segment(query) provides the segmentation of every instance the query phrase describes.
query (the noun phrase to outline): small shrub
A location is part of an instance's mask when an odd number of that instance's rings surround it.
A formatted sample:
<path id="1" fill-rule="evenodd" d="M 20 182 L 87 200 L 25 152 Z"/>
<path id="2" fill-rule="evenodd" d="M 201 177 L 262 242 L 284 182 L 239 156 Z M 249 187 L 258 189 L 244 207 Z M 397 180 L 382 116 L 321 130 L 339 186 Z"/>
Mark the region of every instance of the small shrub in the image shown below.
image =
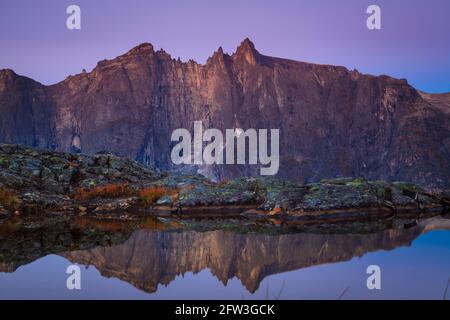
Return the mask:
<path id="1" fill-rule="evenodd" d="M 163 187 L 150 187 L 139 191 L 138 195 L 140 199 L 144 204 L 145 205 L 150 205 L 154 204 L 157 200 L 164 196 L 171 196 L 175 194 L 176 190 Z"/>
<path id="2" fill-rule="evenodd" d="M 20 200 L 15 193 L 4 188 L 0 188 L 0 204 L 6 209 L 14 211 L 19 209 L 20 205 Z"/>
<path id="3" fill-rule="evenodd" d="M 77 200 L 87 200 L 101 198 L 115 198 L 119 197 L 132 195 L 132 190 L 125 184 L 107 184 L 109 185 L 98 186 L 91 189 L 78 188 L 75 192 L 74 198 Z"/>
<path id="4" fill-rule="evenodd" d="M 221 187 L 226 185 L 230 183 L 230 180 L 228 179 L 224 179 L 220 180 L 217 184 L 217 186 Z"/>

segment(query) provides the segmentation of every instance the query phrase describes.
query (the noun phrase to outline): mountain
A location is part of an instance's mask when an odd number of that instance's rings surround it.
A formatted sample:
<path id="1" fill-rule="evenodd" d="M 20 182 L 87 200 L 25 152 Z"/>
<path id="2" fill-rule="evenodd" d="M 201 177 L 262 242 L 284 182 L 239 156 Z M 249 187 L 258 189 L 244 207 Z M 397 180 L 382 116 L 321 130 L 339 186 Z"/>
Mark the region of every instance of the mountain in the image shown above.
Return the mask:
<path id="1" fill-rule="evenodd" d="M 142 44 L 116 59 L 100 61 L 92 72 L 74 75 L 55 85 L 45 86 L 7 70 L 0 71 L 0 142 L 22 144 L 62 151 L 72 151 L 90 154 L 105 151 L 135 159 L 142 163 L 165 169 L 173 169 L 170 158 L 172 130 L 184 127 L 192 131 L 194 121 L 202 120 L 205 127 L 223 130 L 235 128 L 280 129 L 280 177 L 306 182 L 339 176 L 361 176 L 369 179 L 404 180 L 428 186 L 450 186 L 450 94 L 435 95 L 419 92 L 405 81 L 383 76 L 365 75 L 342 67 L 312 64 L 265 56 L 259 53 L 251 41 L 246 38 L 232 55 L 225 54 L 221 47 L 202 65 L 193 61 L 185 62 L 173 59 L 163 50 L 155 51 L 151 44 Z M 205 174 L 219 179 L 259 174 L 259 166 L 229 165 L 197 168 Z"/>
<path id="2" fill-rule="evenodd" d="M 51 127 L 54 125 L 53 116 L 55 109 L 47 95 L 47 88 L 31 79 L 19 76 L 9 69 L 0 70 L 0 140 L 15 143 L 46 148 L 55 148 L 53 140 L 55 135 Z"/>

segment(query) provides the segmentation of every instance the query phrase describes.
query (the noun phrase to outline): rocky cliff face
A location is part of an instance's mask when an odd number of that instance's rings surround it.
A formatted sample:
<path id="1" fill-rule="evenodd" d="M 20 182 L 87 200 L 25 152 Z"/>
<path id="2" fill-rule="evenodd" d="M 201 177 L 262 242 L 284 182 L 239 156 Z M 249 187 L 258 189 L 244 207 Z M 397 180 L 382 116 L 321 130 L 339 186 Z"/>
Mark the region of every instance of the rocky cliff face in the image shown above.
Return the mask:
<path id="1" fill-rule="evenodd" d="M 31 146 L 37 146 L 45 148 L 55 148 L 55 135 L 53 131 L 54 124 L 53 115 L 55 110 L 54 106 L 48 97 L 46 87 L 30 79 L 16 75 L 11 69 L 0 70 L 0 140 L 23 144 Z"/>
<path id="2" fill-rule="evenodd" d="M 170 159 L 172 130 L 179 128 L 192 129 L 194 120 L 202 120 L 205 127 L 224 130 L 231 128 L 280 128 L 280 177 L 306 182 L 337 176 L 362 176 L 370 179 L 405 180 L 425 185 L 446 186 L 450 184 L 450 109 L 447 95 L 429 95 L 418 92 L 405 81 L 383 76 L 378 77 L 367 75 L 341 67 L 311 64 L 264 56 L 257 51 L 251 41 L 246 39 L 233 55 L 225 54 L 221 48 L 203 65 L 190 61 L 186 63 L 172 59 L 165 51 L 155 51 L 151 44 L 143 44 L 116 59 L 101 61 L 92 72 L 72 76 L 60 83 L 47 87 L 7 70 L 0 71 L 0 142 L 19 143 L 64 151 L 79 151 L 90 154 L 100 151 L 107 151 L 165 169 L 173 169 Z M 256 166 L 235 166 L 202 168 L 205 172 L 218 178 L 231 178 L 241 175 L 256 175 L 260 172 Z"/>

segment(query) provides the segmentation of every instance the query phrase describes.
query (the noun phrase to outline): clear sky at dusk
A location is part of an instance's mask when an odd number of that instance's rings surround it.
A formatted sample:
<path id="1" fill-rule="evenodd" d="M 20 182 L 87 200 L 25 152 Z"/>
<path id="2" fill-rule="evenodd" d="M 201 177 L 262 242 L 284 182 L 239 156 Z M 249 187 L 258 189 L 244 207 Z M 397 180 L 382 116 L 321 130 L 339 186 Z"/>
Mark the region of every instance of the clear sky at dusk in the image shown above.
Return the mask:
<path id="1" fill-rule="evenodd" d="M 207 0 L 104 0 L 1 0 L 0 5 L 0 68 L 10 68 L 21 74 L 46 84 L 59 82 L 69 75 L 79 73 L 84 68 L 90 71 L 99 60 L 114 58 L 143 42 L 150 42 L 157 48 L 163 48 L 175 58 L 179 57 L 183 60 L 194 59 L 202 64 L 221 45 L 227 53 L 232 53 L 244 38 L 249 37 L 263 54 L 310 62 L 347 66 L 350 70 L 355 68 L 364 73 L 386 74 L 399 78 L 407 78 L 410 83 L 421 90 L 432 92 L 450 92 L 450 0 L 444 0 L 266 0 L 229 0 L 225 1 Z M 369 4 L 378 4 L 382 11 L 382 30 L 371 31 L 366 28 L 366 10 Z M 66 7 L 71 4 L 80 5 L 82 12 L 82 30 L 71 30 L 66 29 Z"/>

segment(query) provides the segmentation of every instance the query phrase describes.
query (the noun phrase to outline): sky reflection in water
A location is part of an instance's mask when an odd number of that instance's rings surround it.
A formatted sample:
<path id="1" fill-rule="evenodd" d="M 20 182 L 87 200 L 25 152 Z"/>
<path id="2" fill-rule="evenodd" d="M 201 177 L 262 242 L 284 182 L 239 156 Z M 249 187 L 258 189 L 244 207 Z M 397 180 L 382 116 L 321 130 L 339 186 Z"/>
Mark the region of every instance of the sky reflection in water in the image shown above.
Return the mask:
<path id="1" fill-rule="evenodd" d="M 233 234 L 232 232 L 216 231 L 201 233 L 190 231 L 178 233 L 136 231 L 123 245 L 79 251 L 63 254 L 74 262 L 97 266 L 82 267 L 82 291 L 70 291 L 66 289 L 66 268 L 72 263 L 60 255 L 49 255 L 21 267 L 11 273 L 0 273 L 0 299 L 20 298 L 43 299 L 259 299 L 336 299 L 346 290 L 343 299 L 418 299 L 442 299 L 450 273 L 450 235 L 448 219 L 434 221 L 433 229 L 423 225 L 407 230 L 392 230 L 373 235 L 308 235 L 302 234 L 270 236 Z M 380 265 L 382 272 L 382 291 L 371 291 L 366 288 L 366 268 L 373 264 Z"/>

